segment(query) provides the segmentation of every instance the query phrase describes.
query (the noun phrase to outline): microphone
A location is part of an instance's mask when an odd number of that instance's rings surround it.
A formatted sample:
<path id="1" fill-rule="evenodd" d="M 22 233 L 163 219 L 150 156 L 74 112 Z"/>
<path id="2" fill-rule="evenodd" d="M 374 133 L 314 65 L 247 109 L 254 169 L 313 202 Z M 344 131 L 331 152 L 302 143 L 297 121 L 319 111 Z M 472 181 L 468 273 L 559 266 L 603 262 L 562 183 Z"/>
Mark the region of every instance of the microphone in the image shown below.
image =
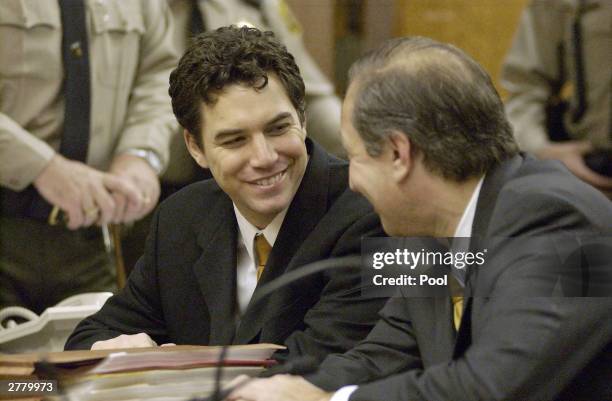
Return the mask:
<path id="1" fill-rule="evenodd" d="M 259 377 L 262 378 L 267 378 L 279 374 L 304 375 L 312 373 L 316 370 L 319 364 L 316 358 L 309 356 L 303 356 L 290 361 L 284 364 L 273 367 L 262 373 Z M 214 393 L 210 397 L 197 398 L 193 398 L 189 401 L 222 401 L 232 392 L 249 383 L 254 378 L 250 378 L 232 387 L 222 390 L 221 386 L 219 373 L 222 369 L 222 365 L 217 366 L 217 373 Z M 224 346 L 226 349 L 228 346 Z"/>
<path id="2" fill-rule="evenodd" d="M 324 271 L 343 268 L 360 268 L 361 264 L 361 256 L 352 255 L 343 257 L 327 259 L 318 261 L 308 264 L 284 274 L 259 288 L 253 296 L 250 302 L 251 305 L 258 303 L 274 292 L 291 284 L 311 275 Z M 304 375 L 314 372 L 317 368 L 319 363 L 316 358 L 309 356 L 303 356 L 289 361 L 285 364 L 273 367 L 261 374 L 260 377 L 270 377 L 276 374 L 285 374 Z M 251 378 L 224 390 L 221 390 L 221 383 L 223 367 L 229 346 L 225 345 L 222 349 L 220 354 L 215 377 L 215 390 L 211 396 L 199 398 L 191 398 L 190 401 L 221 401 L 227 397 L 230 393 L 246 384 L 252 380 Z"/>
<path id="3" fill-rule="evenodd" d="M 353 256 L 340 257 L 322 260 L 310 263 L 282 275 L 261 287 L 253 296 L 250 302 L 256 304 L 272 293 L 293 283 L 313 274 L 328 270 L 347 268 L 355 268 L 359 269 L 361 266 L 361 256 Z"/>

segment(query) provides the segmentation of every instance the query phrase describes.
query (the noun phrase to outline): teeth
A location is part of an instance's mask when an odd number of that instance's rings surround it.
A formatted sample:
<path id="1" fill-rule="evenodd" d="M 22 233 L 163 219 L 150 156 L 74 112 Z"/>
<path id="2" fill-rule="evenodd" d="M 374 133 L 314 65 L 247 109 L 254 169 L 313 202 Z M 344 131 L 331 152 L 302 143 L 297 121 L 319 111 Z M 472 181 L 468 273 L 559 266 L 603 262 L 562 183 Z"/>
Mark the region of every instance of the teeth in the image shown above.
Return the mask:
<path id="1" fill-rule="evenodd" d="M 272 185 L 281 180 L 282 177 L 284 173 L 284 171 L 283 171 L 271 177 L 264 179 L 256 181 L 255 184 L 259 186 L 267 186 Z"/>

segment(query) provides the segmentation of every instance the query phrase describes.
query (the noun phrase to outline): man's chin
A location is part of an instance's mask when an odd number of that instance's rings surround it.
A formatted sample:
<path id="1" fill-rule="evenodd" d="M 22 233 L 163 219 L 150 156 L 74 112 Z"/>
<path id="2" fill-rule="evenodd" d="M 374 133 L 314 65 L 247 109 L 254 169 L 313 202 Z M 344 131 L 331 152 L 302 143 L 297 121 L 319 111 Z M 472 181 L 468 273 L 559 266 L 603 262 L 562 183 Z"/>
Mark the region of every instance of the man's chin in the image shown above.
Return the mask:
<path id="1" fill-rule="evenodd" d="M 262 208 L 257 209 L 257 213 L 262 216 L 267 216 L 273 218 L 285 209 L 288 205 L 277 205 L 273 206 Z"/>
<path id="2" fill-rule="evenodd" d="M 261 203 L 252 208 L 258 216 L 266 217 L 272 219 L 277 215 L 284 210 L 289 206 L 289 202 L 279 201 L 277 202 L 271 202 Z"/>

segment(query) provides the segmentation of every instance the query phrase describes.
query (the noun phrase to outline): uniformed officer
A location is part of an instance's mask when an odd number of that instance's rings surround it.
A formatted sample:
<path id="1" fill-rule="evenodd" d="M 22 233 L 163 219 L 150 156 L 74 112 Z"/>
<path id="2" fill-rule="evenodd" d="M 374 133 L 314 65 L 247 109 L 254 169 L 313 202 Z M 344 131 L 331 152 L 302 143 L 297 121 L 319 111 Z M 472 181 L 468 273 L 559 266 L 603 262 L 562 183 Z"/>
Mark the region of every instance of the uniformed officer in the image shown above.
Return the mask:
<path id="1" fill-rule="evenodd" d="M 512 46 L 503 65 L 502 84 L 511 94 L 505 105 L 508 116 L 514 128 L 516 138 L 523 149 L 534 153 L 543 158 L 559 159 L 577 176 L 612 196 L 612 137 L 611 116 L 612 78 L 612 2 L 603 0 L 533 0 L 524 11 Z M 550 101 L 554 98 L 567 98 L 566 109 L 551 107 Z M 561 123 L 555 121 L 555 115 L 559 115 Z M 566 139 L 562 142 L 554 142 L 553 139 Z"/>
<path id="2" fill-rule="evenodd" d="M 137 220 L 152 210 L 159 196 L 159 174 L 168 162 L 170 138 L 177 128 L 167 93 L 168 77 L 178 58 L 172 42 L 171 14 L 164 0 L 2 0 L 0 8 L 0 305 L 22 305 L 39 312 L 72 294 L 114 288 L 114 274 L 104 247 L 99 225 Z M 68 218 L 67 225 L 48 226 L 47 218 L 56 205 Z"/>

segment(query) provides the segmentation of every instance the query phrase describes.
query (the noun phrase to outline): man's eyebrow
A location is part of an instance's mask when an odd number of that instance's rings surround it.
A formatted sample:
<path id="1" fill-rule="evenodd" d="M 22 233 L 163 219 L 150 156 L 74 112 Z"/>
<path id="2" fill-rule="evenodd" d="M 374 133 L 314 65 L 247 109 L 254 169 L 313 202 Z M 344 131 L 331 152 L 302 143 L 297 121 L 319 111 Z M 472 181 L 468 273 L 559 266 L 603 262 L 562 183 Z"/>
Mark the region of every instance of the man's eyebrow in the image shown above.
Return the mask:
<path id="1" fill-rule="evenodd" d="M 244 133 L 244 130 L 239 128 L 231 129 L 223 129 L 219 131 L 214 134 L 214 141 L 221 141 L 226 138 Z M 289 112 L 281 112 L 274 117 L 266 123 L 267 127 L 287 118 L 292 118 L 292 114 Z"/>
<path id="2" fill-rule="evenodd" d="M 214 134 L 214 140 L 216 141 L 220 141 L 226 138 L 227 137 L 229 137 L 240 134 L 244 132 L 244 130 L 240 129 L 223 129 Z"/>
<path id="3" fill-rule="evenodd" d="M 292 118 L 292 116 L 290 112 L 282 112 L 278 114 L 272 119 L 268 122 L 267 121 L 266 126 L 272 125 L 278 122 L 287 118 Z"/>

